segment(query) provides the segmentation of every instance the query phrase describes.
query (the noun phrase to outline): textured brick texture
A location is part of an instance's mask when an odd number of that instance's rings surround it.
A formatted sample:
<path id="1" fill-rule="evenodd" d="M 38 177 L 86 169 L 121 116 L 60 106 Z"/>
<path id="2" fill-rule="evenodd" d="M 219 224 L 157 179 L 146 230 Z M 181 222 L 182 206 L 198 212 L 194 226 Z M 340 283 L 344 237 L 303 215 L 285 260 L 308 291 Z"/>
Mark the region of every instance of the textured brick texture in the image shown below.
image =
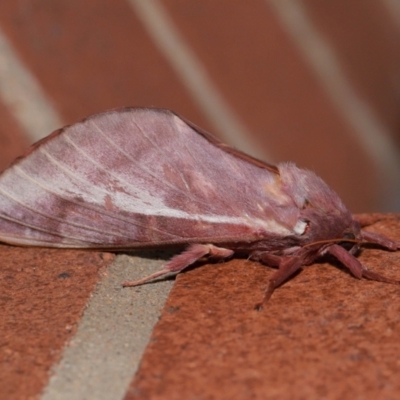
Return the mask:
<path id="1" fill-rule="evenodd" d="M 33 249 L 12 247 L 0 245 L 1 266 L 0 271 L 0 308 L 1 312 L 0 325 L 0 358 L 1 372 L 0 377 L 1 399 L 24 399 L 35 398 L 43 389 L 47 382 L 52 365 L 59 360 L 64 345 L 72 338 L 79 320 L 98 279 L 102 268 L 109 264 L 113 258 L 113 254 L 83 251 Z"/>
<path id="2" fill-rule="evenodd" d="M 143 399 L 305 399 L 396 398 L 400 390 L 399 380 L 400 286 L 355 279 L 334 262 L 322 262 L 308 267 L 276 291 L 263 311 L 259 312 L 252 308 L 260 300 L 272 270 L 246 260 L 234 260 L 224 264 L 207 265 L 179 275 L 143 358 L 140 369 L 124 400 Z M 400 254 L 366 248 L 359 259 L 369 268 L 399 279 Z M 400 221 L 398 217 L 389 218 L 382 215 L 372 229 L 400 240 Z"/>
<path id="3" fill-rule="evenodd" d="M 383 188 L 384 182 L 399 180 L 399 168 L 383 173 L 378 161 L 367 150 L 360 131 L 332 94 L 339 85 L 329 86 L 331 58 L 318 55 L 325 68 L 323 78 L 296 39 L 308 37 L 304 33 L 292 34 L 290 28 L 303 12 L 316 37 L 324 41 L 336 60 L 349 92 L 340 94 L 358 111 L 357 105 L 367 105 L 362 123 L 366 131 L 375 120 L 390 140 L 394 154 L 400 151 L 400 17 L 389 1 L 334 1 L 298 0 L 277 2 L 262 0 L 160 0 L 160 4 L 226 105 L 245 127 L 248 141 L 262 154 L 271 155 L 274 161 L 293 161 L 318 173 L 336 190 L 354 213 L 382 210 L 400 211 L 400 199 Z M 399 287 L 355 279 L 337 265 L 326 263 L 310 266 L 275 292 L 265 311 L 258 313 L 251 308 L 260 298 L 271 270 L 245 260 L 237 260 L 224 264 L 209 264 L 180 275 L 135 378 L 125 399 L 142 398 L 273 398 L 397 398 L 399 391 Z M 0 5 L 0 35 L 4 35 L 25 69 L 32 75 L 61 121 L 70 124 L 90 114 L 121 106 L 149 106 L 170 108 L 215 134 L 230 137 L 218 125 L 154 38 L 150 29 L 127 0 L 57 0 L 1 0 Z M 100 253 L 19 248 L 0 245 L 0 399 L 39 398 L 64 347 L 73 336 L 89 297 L 113 256 Z M 32 133 L 19 111 L 25 96 L 12 100 L 3 90 L 3 60 L 0 53 L 0 171 L 32 143 Z M 360 257 L 367 266 L 399 278 L 400 255 L 367 248 Z M 376 214 L 371 228 L 399 238 L 399 217 Z M 280 11 L 294 18 L 292 24 L 285 23 L 273 3 L 299 6 L 298 12 Z M 216 110 L 217 120 L 225 115 Z M 18 86 L 18 75 L 12 81 Z"/>

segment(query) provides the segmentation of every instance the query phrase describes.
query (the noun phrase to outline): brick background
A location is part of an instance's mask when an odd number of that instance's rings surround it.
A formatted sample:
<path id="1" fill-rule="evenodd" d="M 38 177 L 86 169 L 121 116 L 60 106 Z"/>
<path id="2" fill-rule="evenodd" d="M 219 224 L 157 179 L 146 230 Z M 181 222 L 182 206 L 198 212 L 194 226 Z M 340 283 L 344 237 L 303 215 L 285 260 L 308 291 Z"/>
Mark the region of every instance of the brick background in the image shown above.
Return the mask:
<path id="1" fill-rule="evenodd" d="M 8 43 L 13 55 L 0 50 L 0 171 L 35 140 L 64 124 L 72 123 L 92 113 L 121 106 L 149 106 L 170 108 L 232 144 L 255 150 L 258 156 L 277 162 L 291 160 L 318 173 L 339 193 L 353 212 L 400 211 L 400 112 L 400 10 L 389 0 L 342 1 L 290 0 L 162 0 L 158 1 L 120 0 L 4 0 L 0 2 L 0 40 Z M 325 265 L 313 267 L 276 293 L 270 313 L 261 316 L 247 313 L 247 307 L 254 303 L 268 271 L 252 264 L 238 281 L 242 260 L 223 266 L 211 265 L 180 277 L 137 375 L 125 398 L 179 394 L 183 396 L 206 387 L 208 399 L 224 390 L 256 396 L 268 389 L 279 398 L 288 393 L 321 396 L 355 394 L 362 386 L 365 396 L 397 393 L 396 334 L 398 327 L 397 287 L 384 288 L 382 284 L 355 281 L 341 271 Z M 0 385 L 13 399 L 38 398 L 61 351 L 73 332 L 65 330 L 65 321 L 75 329 L 105 261 L 96 256 L 2 247 L 1 281 L 4 305 L 1 317 L 7 342 L 1 346 L 2 365 L 7 365 L 6 383 Z M 76 269 L 76 285 L 63 285 L 64 296 L 80 294 L 67 314 L 62 313 L 66 300 L 58 294 L 54 274 L 68 262 Z M 166 20 L 168 29 L 160 34 L 166 38 L 174 32 L 193 58 L 190 65 L 181 53 L 171 53 L 157 34 Z M 394 253 L 380 259 L 372 253 L 374 267 L 381 259 L 395 271 L 398 261 Z M 29 281 L 46 264 L 48 272 L 40 272 L 44 289 Z M 397 235 L 398 223 L 394 218 L 385 228 L 387 233 Z M 84 257 L 93 257 L 92 268 L 85 272 L 80 263 Z M 327 380 L 322 386 L 311 379 L 322 371 Z M 53 310 L 57 318 L 41 317 L 41 310 Z M 169 339 L 178 346 L 168 348 L 169 360 L 163 360 Z M 299 368 L 288 372 L 285 368 L 297 360 Z M 57 350 L 49 345 L 49 328 L 52 333 Z M 234 387 L 226 384 L 232 376 L 239 377 Z M 216 375 L 214 380 L 206 380 L 209 371 Z M 387 147 L 379 151 L 382 137 Z M 353 379 L 362 370 L 362 381 Z M 23 308 L 20 322 L 16 311 Z M 198 308 L 191 299 L 202 302 Z"/>

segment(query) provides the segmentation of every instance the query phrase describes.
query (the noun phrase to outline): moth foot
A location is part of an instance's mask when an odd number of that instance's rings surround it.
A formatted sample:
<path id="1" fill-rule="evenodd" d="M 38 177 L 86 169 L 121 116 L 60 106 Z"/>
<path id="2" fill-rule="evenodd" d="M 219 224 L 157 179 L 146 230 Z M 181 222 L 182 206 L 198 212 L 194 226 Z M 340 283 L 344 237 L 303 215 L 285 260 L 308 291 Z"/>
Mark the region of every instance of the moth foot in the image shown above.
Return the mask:
<path id="1" fill-rule="evenodd" d="M 205 244 L 194 244 L 189 246 L 187 250 L 180 254 L 175 256 L 168 262 L 164 266 L 161 270 L 139 280 L 125 282 L 121 283 L 123 287 L 132 287 L 140 285 L 159 277 L 172 272 L 178 273 L 190 265 L 191 265 L 205 256 L 223 259 L 225 259 L 233 255 L 233 250 L 218 247 L 211 244 L 203 245 Z"/>
<path id="2" fill-rule="evenodd" d="M 366 269 L 362 271 L 363 278 L 364 277 L 371 280 L 386 283 L 400 285 L 400 281 L 392 278 L 389 278 L 385 276 Z"/>
<path id="3" fill-rule="evenodd" d="M 167 274 L 172 271 L 168 270 L 170 269 L 165 268 L 152 274 L 139 280 L 133 281 L 128 281 L 121 283 L 122 287 L 132 287 L 136 286 L 141 285 L 156 278 Z"/>
<path id="4" fill-rule="evenodd" d="M 264 296 L 261 302 L 257 303 L 254 308 L 254 309 L 258 311 L 262 311 L 265 305 L 269 300 L 273 293 L 276 287 L 276 283 L 274 280 L 270 280 L 266 291 L 265 292 Z"/>

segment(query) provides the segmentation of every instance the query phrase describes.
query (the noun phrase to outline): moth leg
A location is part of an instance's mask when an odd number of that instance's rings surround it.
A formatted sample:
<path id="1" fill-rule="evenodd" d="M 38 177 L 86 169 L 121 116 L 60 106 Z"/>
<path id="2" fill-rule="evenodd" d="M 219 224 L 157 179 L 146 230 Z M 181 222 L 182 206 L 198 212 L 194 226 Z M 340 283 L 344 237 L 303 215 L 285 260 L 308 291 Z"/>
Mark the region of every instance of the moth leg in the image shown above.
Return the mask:
<path id="1" fill-rule="evenodd" d="M 272 276 L 269 280 L 268 286 L 263 299 L 260 303 L 257 304 L 255 308 L 258 310 L 261 310 L 265 304 L 270 298 L 276 288 L 279 286 L 299 269 L 302 267 L 303 263 L 302 259 L 299 257 L 293 256 L 295 257 L 283 257 L 280 259 L 279 268 Z"/>
<path id="2" fill-rule="evenodd" d="M 393 240 L 383 235 L 375 233 L 365 231 L 361 231 L 361 236 L 363 240 L 369 243 L 377 244 L 389 250 L 394 251 L 398 249 L 400 249 L 400 242 L 393 241 Z"/>
<path id="3" fill-rule="evenodd" d="M 331 254 L 337 258 L 343 265 L 347 267 L 356 278 L 360 279 L 363 277 L 373 280 L 388 283 L 396 284 L 400 284 L 400 282 L 394 279 L 388 278 L 384 276 L 369 270 L 356 258 L 347 251 L 342 247 L 336 244 L 334 244 L 327 249 L 327 252 Z"/>
<path id="4" fill-rule="evenodd" d="M 277 256 L 266 251 L 256 251 L 251 254 L 249 258 L 252 260 L 257 261 L 269 266 L 274 267 L 279 267 L 280 264 L 282 260 L 282 256 Z"/>
<path id="5" fill-rule="evenodd" d="M 209 244 L 205 245 L 201 244 L 195 244 L 190 246 L 182 253 L 173 257 L 170 261 L 166 263 L 162 269 L 142 279 L 135 281 L 125 282 L 121 283 L 123 287 L 130 287 L 140 285 L 156 278 L 172 272 L 179 272 L 200 259 L 205 256 L 223 259 L 227 258 L 233 255 L 234 251 L 229 249 L 222 248 Z"/>

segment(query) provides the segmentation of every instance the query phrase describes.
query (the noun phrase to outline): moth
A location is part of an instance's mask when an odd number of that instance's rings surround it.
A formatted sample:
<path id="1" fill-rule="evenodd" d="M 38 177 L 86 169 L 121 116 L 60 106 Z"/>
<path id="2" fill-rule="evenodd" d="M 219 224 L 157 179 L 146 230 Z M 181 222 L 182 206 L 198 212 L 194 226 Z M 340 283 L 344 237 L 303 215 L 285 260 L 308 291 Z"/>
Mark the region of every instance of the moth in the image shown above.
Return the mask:
<path id="1" fill-rule="evenodd" d="M 68 248 L 94 248 L 118 251 L 152 247 L 185 245 L 186 249 L 166 263 L 160 271 L 135 282 L 125 282 L 122 286 L 135 286 L 172 272 L 177 273 L 206 256 L 224 260 L 236 255 L 241 255 L 278 269 L 272 275 L 260 306 L 267 301 L 275 289 L 302 267 L 327 254 L 334 256 L 356 277 L 396 284 L 400 282 L 368 270 L 355 256 L 361 245 L 371 243 L 392 251 L 400 249 L 400 243 L 384 236 L 362 230 L 360 223 L 349 211 L 335 192 L 311 171 L 298 168 L 292 163 L 284 163 L 274 166 L 260 161 L 228 146 L 192 123 L 167 110 L 140 108 L 124 108 L 93 115 L 75 124 L 56 131 L 34 145 L 0 175 L 0 241 L 14 245 Z"/>

